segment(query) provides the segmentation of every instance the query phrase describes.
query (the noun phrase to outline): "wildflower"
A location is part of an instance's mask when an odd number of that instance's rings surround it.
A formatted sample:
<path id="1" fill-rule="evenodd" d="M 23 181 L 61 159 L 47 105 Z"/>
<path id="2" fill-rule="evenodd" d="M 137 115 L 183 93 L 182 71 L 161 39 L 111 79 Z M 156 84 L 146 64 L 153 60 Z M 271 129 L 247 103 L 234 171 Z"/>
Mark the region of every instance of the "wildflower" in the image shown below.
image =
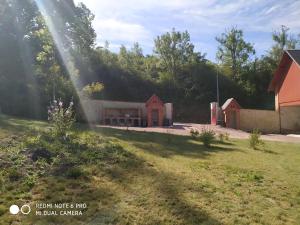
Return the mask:
<path id="1" fill-rule="evenodd" d="M 61 100 L 59 103 L 60 108 L 61 107 L 62 107 L 63 104 Z"/>

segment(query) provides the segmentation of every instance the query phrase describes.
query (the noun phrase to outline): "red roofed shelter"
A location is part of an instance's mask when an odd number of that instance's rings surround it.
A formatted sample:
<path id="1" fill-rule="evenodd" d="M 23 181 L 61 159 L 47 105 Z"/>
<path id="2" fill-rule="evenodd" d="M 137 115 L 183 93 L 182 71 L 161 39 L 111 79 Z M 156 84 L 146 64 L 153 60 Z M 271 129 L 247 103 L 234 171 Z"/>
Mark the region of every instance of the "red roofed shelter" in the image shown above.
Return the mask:
<path id="1" fill-rule="evenodd" d="M 147 121 L 148 127 L 157 126 L 163 126 L 164 114 L 164 104 L 157 95 L 153 94 L 150 98 L 146 103 L 147 113 Z"/>
<path id="2" fill-rule="evenodd" d="M 226 127 L 237 129 L 241 128 L 240 127 L 240 111 L 241 107 L 234 98 L 230 98 L 223 104 L 222 109 L 224 116 L 224 120 Z"/>

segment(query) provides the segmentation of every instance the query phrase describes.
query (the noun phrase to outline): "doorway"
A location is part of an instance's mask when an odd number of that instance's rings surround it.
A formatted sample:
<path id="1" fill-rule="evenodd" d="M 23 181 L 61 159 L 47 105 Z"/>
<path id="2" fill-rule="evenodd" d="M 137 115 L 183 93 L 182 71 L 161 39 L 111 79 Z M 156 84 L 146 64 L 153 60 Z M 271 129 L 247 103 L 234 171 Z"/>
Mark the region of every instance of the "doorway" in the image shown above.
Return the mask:
<path id="1" fill-rule="evenodd" d="M 152 126 L 158 126 L 159 124 L 159 113 L 158 109 L 152 109 L 151 115 L 152 117 Z"/>
<path id="2" fill-rule="evenodd" d="M 235 110 L 233 111 L 231 111 L 230 114 L 230 122 L 229 127 L 232 128 L 237 129 L 237 115 L 235 114 L 237 114 Z"/>

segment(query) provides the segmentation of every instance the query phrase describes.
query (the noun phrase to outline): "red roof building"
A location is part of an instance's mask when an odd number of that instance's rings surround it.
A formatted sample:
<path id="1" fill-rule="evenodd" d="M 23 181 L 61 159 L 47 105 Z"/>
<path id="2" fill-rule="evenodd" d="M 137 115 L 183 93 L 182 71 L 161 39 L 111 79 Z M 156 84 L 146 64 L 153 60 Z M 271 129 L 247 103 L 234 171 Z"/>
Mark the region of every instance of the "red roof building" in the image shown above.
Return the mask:
<path id="1" fill-rule="evenodd" d="M 269 86 L 269 91 L 274 91 L 275 95 L 275 109 L 279 112 L 280 124 L 282 132 L 289 132 L 300 131 L 300 50 L 288 50 L 284 52 L 284 53 L 277 69 L 271 82 Z"/>
<path id="2" fill-rule="evenodd" d="M 238 103 L 234 98 L 230 98 L 223 104 L 222 109 L 224 116 L 224 120 L 226 127 L 230 128 L 239 129 L 240 127 L 240 111 L 241 107 Z"/>
<path id="3" fill-rule="evenodd" d="M 276 111 L 279 110 L 280 106 L 295 106 L 300 105 L 300 50 L 286 50 L 283 55 L 279 65 L 269 86 L 269 91 L 275 91 L 275 105 Z"/>

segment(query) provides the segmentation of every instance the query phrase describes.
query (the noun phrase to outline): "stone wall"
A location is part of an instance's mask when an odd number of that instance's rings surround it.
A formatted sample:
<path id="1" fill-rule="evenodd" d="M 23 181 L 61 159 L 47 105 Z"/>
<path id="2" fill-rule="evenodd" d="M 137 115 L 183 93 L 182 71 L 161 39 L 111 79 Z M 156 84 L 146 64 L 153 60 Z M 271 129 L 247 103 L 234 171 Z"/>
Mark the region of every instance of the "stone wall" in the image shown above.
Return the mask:
<path id="1" fill-rule="evenodd" d="M 279 113 L 275 111 L 267 110 L 242 109 L 240 109 L 240 129 L 246 131 L 252 131 L 253 129 L 257 129 L 262 132 L 265 133 L 279 133 L 280 131 L 280 126 Z"/>

